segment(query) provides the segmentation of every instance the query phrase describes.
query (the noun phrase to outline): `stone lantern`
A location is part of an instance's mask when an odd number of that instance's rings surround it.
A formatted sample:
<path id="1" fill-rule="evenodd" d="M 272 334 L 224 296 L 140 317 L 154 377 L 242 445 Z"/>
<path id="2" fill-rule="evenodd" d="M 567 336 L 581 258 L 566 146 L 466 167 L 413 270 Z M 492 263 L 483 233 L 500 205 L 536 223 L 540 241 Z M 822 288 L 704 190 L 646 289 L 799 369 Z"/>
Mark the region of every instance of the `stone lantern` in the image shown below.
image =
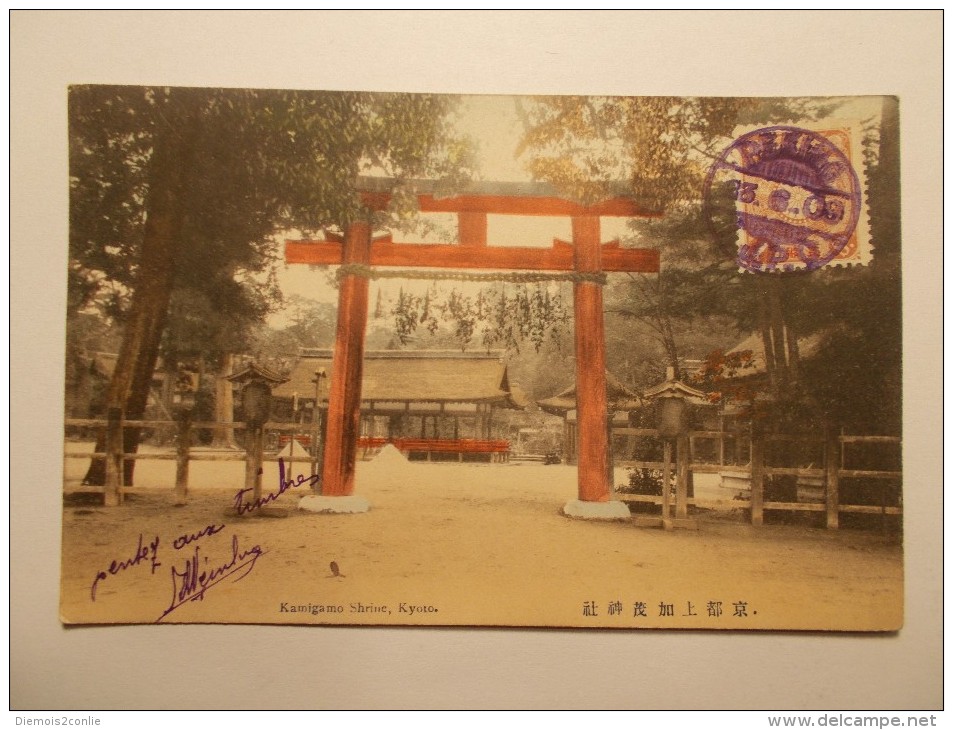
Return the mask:
<path id="1" fill-rule="evenodd" d="M 252 362 L 242 370 L 229 376 L 228 380 L 241 386 L 242 396 L 242 404 L 246 422 L 261 425 L 265 423 L 270 415 L 271 405 L 271 392 L 273 387 L 289 380 L 264 367 Z"/>
<path id="2" fill-rule="evenodd" d="M 694 405 L 709 405 L 705 393 L 695 389 L 675 379 L 674 368 L 668 367 L 664 382 L 645 391 L 644 397 L 656 404 L 657 429 L 664 446 L 662 485 L 662 525 L 667 528 L 674 526 L 695 526 L 687 517 L 688 459 L 689 445 L 688 434 Z M 671 519 L 671 498 L 670 479 L 672 441 L 676 442 L 676 478 L 675 523 Z"/>
<path id="3" fill-rule="evenodd" d="M 246 427 L 246 465 L 245 494 L 251 493 L 253 500 L 261 500 L 261 478 L 264 444 L 264 425 L 271 413 L 272 395 L 272 388 L 288 380 L 270 370 L 253 362 L 242 370 L 229 376 L 228 380 L 241 386 L 241 399 Z"/>
<path id="4" fill-rule="evenodd" d="M 645 391 L 644 396 L 647 400 L 655 401 L 657 409 L 657 426 L 660 436 L 664 439 L 675 439 L 688 432 L 693 405 L 709 405 L 705 392 L 690 387 L 674 378 L 674 368 L 668 367 L 665 381 Z"/>
<path id="5" fill-rule="evenodd" d="M 176 373 L 172 396 L 172 403 L 176 414 L 179 419 L 190 418 L 196 404 L 196 396 L 198 388 L 198 374 L 181 366 Z"/>

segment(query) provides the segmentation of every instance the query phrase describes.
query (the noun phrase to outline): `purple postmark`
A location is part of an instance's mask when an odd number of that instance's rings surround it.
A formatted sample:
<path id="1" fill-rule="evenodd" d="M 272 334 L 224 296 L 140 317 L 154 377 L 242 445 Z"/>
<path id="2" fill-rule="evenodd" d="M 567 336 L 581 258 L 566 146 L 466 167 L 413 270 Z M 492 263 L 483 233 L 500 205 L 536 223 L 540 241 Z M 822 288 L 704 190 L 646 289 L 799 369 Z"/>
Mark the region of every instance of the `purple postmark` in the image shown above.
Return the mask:
<path id="1" fill-rule="evenodd" d="M 772 126 L 750 132 L 739 137 L 720 155 L 710 169 L 704 187 L 705 212 L 710 226 L 715 234 L 728 223 L 738 230 L 738 266 L 751 272 L 815 270 L 834 260 L 850 243 L 859 219 L 862 200 L 861 184 L 848 156 L 835 142 L 837 132 L 822 133 L 791 126 Z"/>

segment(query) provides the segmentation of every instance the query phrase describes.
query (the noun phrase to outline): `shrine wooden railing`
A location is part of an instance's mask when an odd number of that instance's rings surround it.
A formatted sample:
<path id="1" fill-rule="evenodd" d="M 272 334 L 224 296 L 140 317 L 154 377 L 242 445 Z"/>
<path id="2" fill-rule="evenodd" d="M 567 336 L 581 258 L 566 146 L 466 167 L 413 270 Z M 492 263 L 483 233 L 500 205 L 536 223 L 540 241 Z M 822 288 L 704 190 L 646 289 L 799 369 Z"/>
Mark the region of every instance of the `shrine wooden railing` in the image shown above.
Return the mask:
<path id="1" fill-rule="evenodd" d="M 216 431 L 223 429 L 243 431 L 248 426 L 243 422 L 218 422 L 188 421 L 184 432 L 188 434 L 188 439 L 182 439 L 183 422 L 175 420 L 123 420 L 118 423 L 120 429 L 130 428 L 161 429 L 176 433 L 175 442 L 177 447 L 191 441 L 191 436 L 194 432 L 203 430 Z M 190 448 L 190 459 L 200 461 L 240 461 L 244 459 L 244 453 L 241 449 L 229 452 L 203 453 Z M 263 425 L 266 432 L 294 432 L 295 440 L 300 443 L 305 439 L 310 440 L 310 435 L 304 434 L 302 425 L 276 422 L 269 422 Z M 71 418 L 64 421 L 65 428 L 107 429 L 109 422 L 105 419 L 81 419 Z M 124 460 L 176 460 L 176 454 L 168 452 L 159 453 L 151 452 L 124 453 Z M 106 458 L 107 452 L 82 452 L 68 451 L 63 454 L 68 458 Z M 291 436 L 280 436 L 275 442 L 287 443 L 291 440 Z M 268 461 L 276 461 L 278 457 L 274 454 L 265 457 Z M 295 461 L 307 461 L 308 457 L 296 457 Z"/>
<path id="2" fill-rule="evenodd" d="M 825 512 L 827 528 L 838 528 L 841 514 L 850 513 L 897 516 L 902 514 L 902 472 L 899 468 L 901 437 L 876 435 L 833 435 L 827 438 L 817 436 L 772 434 L 753 438 L 740 434 L 718 431 L 691 431 L 686 440 L 688 453 L 681 456 L 687 471 L 696 474 L 720 474 L 723 482 L 734 483 L 734 497 L 731 488 L 725 490 L 726 496 L 721 499 L 688 497 L 685 504 L 705 508 L 733 508 L 749 510 L 752 524 L 763 524 L 765 511 Z M 863 445 L 895 446 L 898 469 L 847 468 L 851 461 L 850 448 Z M 747 463 L 739 464 L 705 462 L 698 457 L 698 442 L 709 441 L 718 444 L 718 452 L 724 455 L 724 440 L 739 438 L 747 440 Z M 772 463 L 767 455 L 771 444 L 787 444 L 814 448 L 817 466 L 784 466 Z M 805 498 L 794 501 L 765 500 L 766 486 L 772 477 L 796 477 L 800 492 L 805 492 Z M 662 495 L 629 493 L 624 485 L 616 485 L 617 498 L 629 504 L 644 503 L 658 505 L 663 503 Z M 662 472 L 665 462 L 654 460 L 614 459 L 614 466 Z M 614 428 L 612 437 L 640 438 L 661 441 L 656 429 Z M 861 503 L 849 503 L 843 498 L 848 484 L 855 495 L 869 496 L 876 489 L 877 494 Z M 672 476 L 677 476 L 677 466 L 671 463 Z"/>
<path id="3" fill-rule="evenodd" d="M 835 435 L 828 438 L 800 435 L 772 435 L 751 439 L 743 434 L 717 431 L 693 431 L 684 439 L 685 453 L 676 453 L 672 471 L 677 477 L 680 463 L 686 474 L 720 474 L 723 483 L 735 482 L 734 494 L 727 490 L 724 498 L 715 499 L 693 496 L 682 500 L 685 507 L 748 509 L 752 525 L 763 524 L 765 511 L 824 512 L 827 527 L 838 528 L 841 515 L 850 513 L 889 516 L 902 515 L 902 472 L 899 467 L 900 436 Z M 206 451 L 191 445 L 194 430 L 246 429 L 245 422 L 204 422 L 153 420 L 66 419 L 65 427 L 113 431 L 106 451 L 64 450 L 65 459 L 104 459 L 123 493 L 136 492 L 136 488 L 121 485 L 122 464 L 128 461 L 163 460 L 176 462 L 175 490 L 177 497 L 186 498 L 189 462 L 246 461 L 247 455 L 244 450 Z M 464 462 L 467 455 L 490 455 L 491 460 L 506 461 L 509 455 L 509 441 L 489 439 L 394 439 L 363 437 L 359 444 L 366 450 L 380 448 L 390 443 L 406 454 L 455 455 Z M 175 449 L 161 452 L 147 451 L 123 453 L 121 430 L 131 428 L 163 429 L 176 432 Z M 895 449 L 897 469 L 861 468 L 849 450 L 867 445 L 882 451 Z M 788 500 L 771 499 L 770 481 L 778 477 L 793 477 L 809 494 Z M 266 423 L 265 431 L 281 434 L 275 442 L 310 439 L 303 424 Z M 780 465 L 769 454 L 785 453 L 806 447 L 814 449 L 809 465 Z M 632 493 L 616 484 L 616 497 L 629 504 L 662 505 L 661 494 Z M 661 443 L 655 429 L 617 428 L 612 431 L 613 439 L 641 439 Z M 666 466 L 661 460 L 616 459 L 613 466 L 661 472 Z M 281 458 L 288 464 L 307 461 L 317 473 L 317 456 L 302 449 L 301 454 L 283 452 Z M 724 443 L 733 439 L 745 441 L 737 464 L 725 458 Z M 106 487 L 66 484 L 65 491 L 109 494 Z M 704 459 L 704 442 L 718 445 L 706 451 L 719 454 L 718 462 Z M 279 454 L 274 450 L 261 455 L 264 461 L 277 462 Z"/>
<path id="4" fill-rule="evenodd" d="M 387 437 L 373 437 L 363 436 L 358 439 L 358 449 L 368 452 L 391 444 L 401 452 L 479 454 L 507 454 L 510 450 L 510 441 L 502 439 L 472 439 L 468 438 L 458 439 Z M 310 446 L 311 436 L 307 434 L 293 436 L 289 434 L 281 434 L 278 438 L 278 443 L 282 445 L 290 443 L 293 437 L 301 445 Z"/>
<path id="5" fill-rule="evenodd" d="M 193 462 L 223 462 L 247 461 L 248 453 L 243 449 L 206 451 L 192 445 L 193 433 L 202 430 L 220 431 L 226 429 L 241 431 L 248 427 L 245 422 L 205 422 L 187 420 L 65 419 L 67 429 L 85 428 L 107 433 L 111 431 L 118 436 L 106 439 L 106 451 L 64 449 L 65 459 L 80 459 L 103 460 L 119 482 L 118 489 L 123 493 L 136 493 L 137 487 L 122 485 L 121 479 L 124 463 L 130 461 L 176 461 L 176 471 L 175 492 L 183 502 L 188 492 L 188 463 Z M 436 455 L 457 455 L 458 461 L 466 461 L 473 456 L 488 456 L 491 462 L 504 462 L 508 460 L 510 446 L 509 441 L 500 439 L 429 439 L 360 437 L 358 446 L 366 453 L 391 443 L 403 453 L 422 456 L 429 461 Z M 282 446 L 293 442 L 309 446 L 313 438 L 313 426 L 309 424 L 268 422 L 262 428 L 270 437 L 272 448 L 260 454 L 261 461 L 276 462 L 280 457 L 285 464 L 311 463 L 311 474 L 318 473 L 318 455 L 304 449 L 295 454 L 294 449 L 278 451 Z M 175 449 L 159 452 L 143 450 L 134 453 L 124 452 L 121 434 L 125 428 L 158 429 L 175 434 Z M 68 483 L 63 487 L 66 493 L 107 493 L 108 487 Z M 138 491 L 152 491 L 155 487 L 144 487 Z"/>
<path id="6" fill-rule="evenodd" d="M 500 439 L 453 439 L 397 438 L 391 439 L 362 437 L 359 441 L 360 448 L 379 448 L 391 443 L 400 451 L 409 455 L 414 454 L 424 455 L 427 460 L 432 460 L 435 455 L 455 455 L 458 461 L 465 461 L 468 457 L 484 455 L 489 457 L 491 461 L 504 462 L 508 460 L 510 445 L 509 441 Z"/>

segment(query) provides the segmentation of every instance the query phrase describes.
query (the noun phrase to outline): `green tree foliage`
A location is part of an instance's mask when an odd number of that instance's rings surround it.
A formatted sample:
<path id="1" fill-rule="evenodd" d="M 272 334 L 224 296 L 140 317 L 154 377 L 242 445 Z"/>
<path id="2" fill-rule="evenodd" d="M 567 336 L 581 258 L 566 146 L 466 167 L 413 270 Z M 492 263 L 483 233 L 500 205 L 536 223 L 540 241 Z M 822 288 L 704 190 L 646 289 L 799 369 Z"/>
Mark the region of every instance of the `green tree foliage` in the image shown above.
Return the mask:
<path id="1" fill-rule="evenodd" d="M 362 93 L 84 86 L 70 89 L 70 187 L 71 203 L 69 305 L 74 312 L 96 301 L 124 323 L 124 337 L 116 370 L 107 395 L 109 405 L 132 419 L 141 417 L 163 334 L 169 329 L 171 351 L 187 340 L 205 342 L 193 306 L 216 312 L 217 329 L 237 336 L 279 300 L 278 293 L 264 277 L 275 257 L 274 233 L 292 227 L 306 232 L 345 225 L 367 214 L 355 192 L 358 175 L 375 172 L 401 180 L 419 176 L 442 177 L 461 170 L 466 161 L 466 146 L 449 139 L 447 115 L 453 100 L 443 96 Z M 392 209 L 377 216 L 378 222 L 405 217 L 409 199 L 398 189 Z M 135 433 L 127 435 L 127 450 L 138 441 Z M 170 307 L 180 315 L 170 320 Z"/>
<path id="2" fill-rule="evenodd" d="M 693 197 L 704 169 L 693 158 L 693 153 L 733 130 L 741 110 L 752 104 L 751 100 L 680 97 L 616 97 L 564 96 L 560 97 L 534 97 L 521 109 L 526 132 L 516 154 L 531 153 L 528 167 L 534 178 L 554 183 L 567 195 L 582 202 L 593 202 L 618 192 L 619 182 L 625 182 L 627 191 L 649 211 L 662 211 L 672 202 Z"/>
<path id="3" fill-rule="evenodd" d="M 647 210 L 665 214 L 632 222 L 633 235 L 625 244 L 661 249 L 661 273 L 617 279 L 607 289 L 607 315 L 639 324 L 643 333 L 657 341 L 661 357 L 676 366 L 698 338 L 694 332 L 720 329 L 728 338 L 750 332 L 787 331 L 790 339 L 813 335 L 821 344 L 802 368 L 794 368 L 771 379 L 777 412 L 822 418 L 831 426 L 852 424 L 896 432 L 899 427 L 900 357 L 899 198 L 895 100 L 885 100 L 882 128 L 871 122 L 864 138 L 875 261 L 865 269 L 832 269 L 780 276 L 740 274 L 736 262 L 733 220 L 712 229 L 703 218 L 703 180 L 712 161 L 729 144 L 737 127 L 789 124 L 835 116 L 844 99 L 744 99 L 541 97 L 522 105 L 525 132 L 522 151 L 529 155 L 533 176 L 553 183 L 565 194 L 586 203 L 619 192 L 633 196 Z"/>
<path id="4" fill-rule="evenodd" d="M 281 330 L 281 336 L 288 339 L 291 346 L 296 350 L 302 348 L 332 348 L 334 343 L 336 320 L 335 306 L 329 303 L 316 301 L 297 295 L 293 295 L 288 299 L 290 324 Z"/>
<path id="5" fill-rule="evenodd" d="M 289 374 L 302 348 L 322 349 L 332 349 L 334 344 L 336 321 L 336 308 L 333 304 L 321 302 L 298 295 L 292 295 L 286 299 L 285 313 L 287 323 L 281 326 L 270 326 L 263 324 L 257 327 L 250 345 L 242 351 L 251 355 L 254 360 L 279 373 Z"/>
<path id="6" fill-rule="evenodd" d="M 772 120 L 777 124 L 816 113 L 817 102 L 805 99 L 765 99 L 717 97 L 644 97 L 548 96 L 534 97 L 520 107 L 525 132 L 516 154 L 529 154 L 528 167 L 534 178 L 554 183 L 566 195 L 583 202 L 593 202 L 623 192 L 641 203 L 646 211 L 662 212 L 677 203 L 696 201 L 709 164 L 738 125 Z"/>
<path id="7" fill-rule="evenodd" d="M 455 100 L 447 96 L 367 93 L 83 86 L 70 89 L 70 308 L 75 310 L 106 297 L 116 301 L 115 314 L 127 310 L 139 266 L 151 193 L 155 197 L 156 144 L 181 142 L 185 124 L 194 126 L 187 151 L 190 164 L 180 190 L 182 238 L 176 285 L 209 289 L 208 273 L 216 273 L 232 286 L 232 273 L 242 278 L 266 270 L 276 257 L 271 234 L 293 227 L 308 232 L 345 225 L 356 216 L 365 214 L 354 193 L 358 175 L 372 173 L 403 179 L 424 176 L 444 178 L 450 186 L 467 170 L 469 149 L 463 141 L 451 137 L 448 116 Z M 393 224 L 407 216 L 409 197 L 398 187 L 395 206 L 380 217 Z"/>
<path id="8" fill-rule="evenodd" d="M 801 332 L 817 334 L 819 344 L 813 357 L 803 364 L 802 380 L 830 424 L 865 433 L 900 434 L 902 422 L 902 334 L 899 104 L 895 97 L 884 97 L 880 126 L 872 126 L 865 137 L 870 225 L 873 259 L 868 267 L 826 269 L 792 280 L 789 308 Z"/>
<path id="9" fill-rule="evenodd" d="M 706 172 L 739 124 L 765 122 L 780 123 L 820 113 L 827 105 L 804 99 L 701 98 L 689 97 L 535 97 L 521 107 L 525 132 L 519 151 L 529 156 L 528 168 L 535 177 L 552 183 L 566 195 L 586 203 L 622 193 L 635 199 L 650 216 L 633 222 L 629 246 L 657 248 L 662 252 L 660 274 L 613 277 L 606 293 L 606 311 L 616 329 L 621 328 L 637 339 L 650 338 L 664 366 L 640 367 L 636 382 L 664 373 L 665 364 L 678 370 L 686 354 L 699 358 L 698 349 L 684 343 L 699 340 L 698 334 L 715 331 L 731 338 L 750 323 L 748 313 L 756 309 L 734 304 L 745 285 L 737 273 L 733 230 L 713 241 L 709 227 L 703 222 L 701 193 Z M 622 361 L 644 361 L 647 346 L 639 342 Z"/>

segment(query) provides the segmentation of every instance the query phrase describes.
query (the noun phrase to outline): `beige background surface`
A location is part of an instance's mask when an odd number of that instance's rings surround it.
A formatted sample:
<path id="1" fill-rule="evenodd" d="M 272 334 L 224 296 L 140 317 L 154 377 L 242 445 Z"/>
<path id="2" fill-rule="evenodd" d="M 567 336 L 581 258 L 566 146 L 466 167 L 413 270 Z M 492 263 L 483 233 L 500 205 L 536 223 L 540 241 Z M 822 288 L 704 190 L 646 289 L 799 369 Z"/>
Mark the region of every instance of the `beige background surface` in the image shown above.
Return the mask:
<path id="1" fill-rule="evenodd" d="M 17 11 L 11 17 L 11 599 L 11 705 L 14 709 L 181 708 L 386 708 L 461 707 L 672 709 L 932 709 L 942 705 L 941 265 L 941 14 L 937 12 L 740 13 L 658 12 L 306 12 L 222 13 Z M 63 629 L 57 617 L 60 508 L 63 326 L 67 231 L 66 86 L 71 83 L 179 84 L 492 93 L 562 93 L 751 95 L 896 94 L 901 97 L 905 310 L 906 626 L 891 636 L 505 630 L 180 626 Z"/>

